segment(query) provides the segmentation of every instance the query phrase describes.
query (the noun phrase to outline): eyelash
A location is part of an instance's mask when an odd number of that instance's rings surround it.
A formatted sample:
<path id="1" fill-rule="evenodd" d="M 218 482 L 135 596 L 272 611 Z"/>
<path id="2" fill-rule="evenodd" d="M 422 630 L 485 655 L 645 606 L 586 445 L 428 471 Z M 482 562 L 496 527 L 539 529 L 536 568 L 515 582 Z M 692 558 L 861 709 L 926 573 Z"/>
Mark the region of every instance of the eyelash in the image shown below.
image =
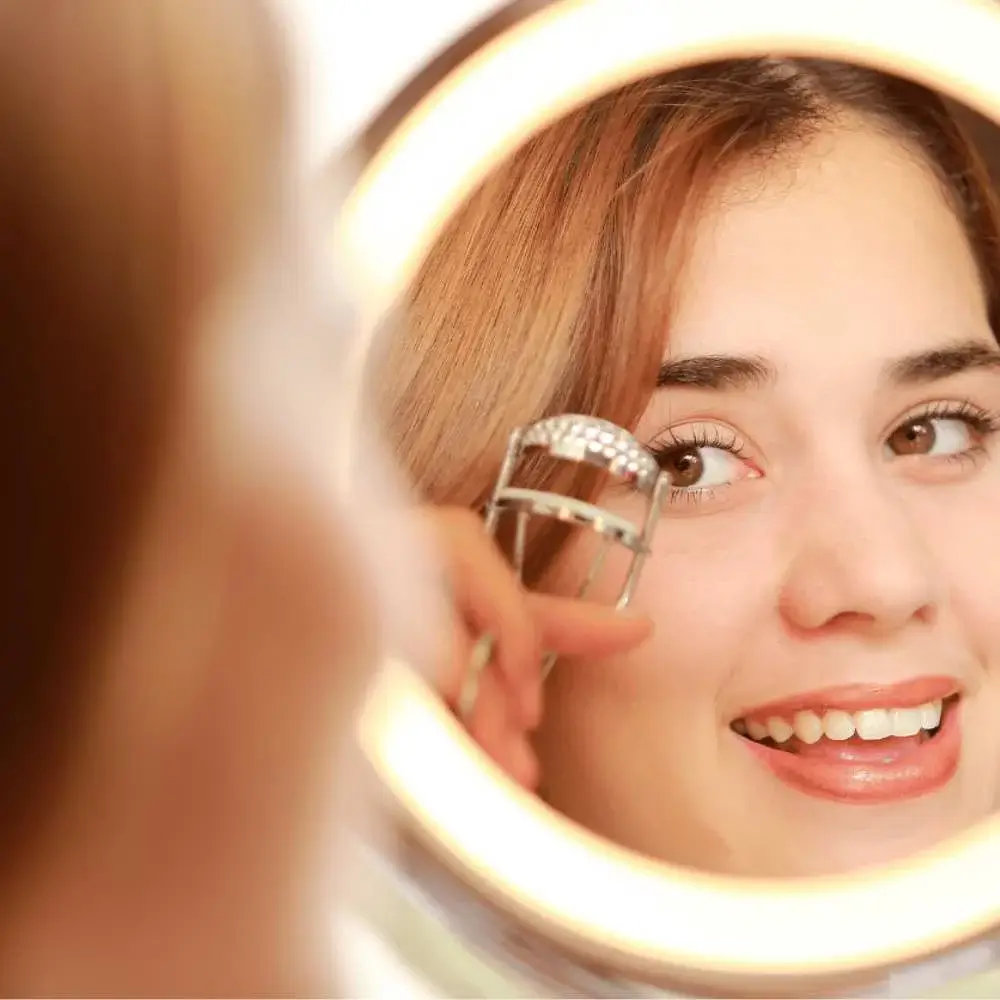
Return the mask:
<path id="1" fill-rule="evenodd" d="M 974 463 L 986 453 L 988 441 L 1000 430 L 1000 414 L 989 411 L 967 400 L 958 401 L 941 401 L 927 404 L 914 413 L 907 416 L 893 427 L 891 433 L 909 424 L 930 420 L 961 420 L 973 433 L 975 439 L 967 450 L 942 456 L 931 456 L 947 463 Z"/>
<path id="2" fill-rule="evenodd" d="M 668 459 L 679 452 L 701 448 L 716 448 L 727 452 L 738 458 L 745 458 L 746 446 L 736 433 L 729 429 L 713 425 L 698 426 L 683 434 L 670 430 L 666 431 L 666 439 L 651 445 L 649 451 L 660 468 L 665 468 Z M 718 487 L 671 487 L 667 504 L 674 504 L 685 502 L 692 504 L 706 502 L 714 497 Z"/>
<path id="3" fill-rule="evenodd" d="M 909 415 L 892 429 L 895 430 L 910 423 L 933 419 L 957 419 L 967 424 L 983 441 L 972 450 L 977 452 L 982 444 L 1000 430 L 1000 414 L 993 413 L 967 400 L 948 402 L 937 402 L 926 405 L 917 412 Z M 958 454 L 949 458 L 960 458 L 964 455 Z"/>
<path id="4" fill-rule="evenodd" d="M 992 413 L 968 400 L 931 403 L 908 415 L 892 428 L 890 435 L 904 426 L 922 421 L 952 419 L 962 420 L 980 440 L 967 451 L 940 457 L 947 461 L 963 461 L 974 460 L 984 452 L 987 440 L 1000 431 L 1000 414 Z M 666 432 L 666 439 L 649 446 L 649 451 L 660 467 L 665 468 L 668 459 L 680 452 L 702 448 L 716 448 L 728 452 L 738 459 L 746 458 L 746 445 L 735 432 L 715 425 L 706 425 L 682 434 L 671 430 Z M 675 487 L 670 490 L 669 504 L 681 502 L 701 503 L 712 499 L 720 487 Z"/>

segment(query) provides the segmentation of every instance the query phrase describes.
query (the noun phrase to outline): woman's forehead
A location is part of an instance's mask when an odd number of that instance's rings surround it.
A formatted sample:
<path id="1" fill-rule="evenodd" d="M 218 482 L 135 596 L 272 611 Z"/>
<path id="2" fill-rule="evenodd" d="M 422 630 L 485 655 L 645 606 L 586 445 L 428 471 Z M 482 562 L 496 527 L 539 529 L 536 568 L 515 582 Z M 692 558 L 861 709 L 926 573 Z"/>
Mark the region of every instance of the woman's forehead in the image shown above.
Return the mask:
<path id="1" fill-rule="evenodd" d="M 826 136 L 751 189 L 739 178 L 720 192 L 698 222 L 678 292 L 666 347 L 668 356 L 710 353 L 760 354 L 792 363 L 830 354 L 831 350 L 873 360 L 933 347 L 937 342 L 989 336 L 984 298 L 975 261 L 960 224 L 931 171 L 902 146 L 875 130 L 845 130 Z"/>

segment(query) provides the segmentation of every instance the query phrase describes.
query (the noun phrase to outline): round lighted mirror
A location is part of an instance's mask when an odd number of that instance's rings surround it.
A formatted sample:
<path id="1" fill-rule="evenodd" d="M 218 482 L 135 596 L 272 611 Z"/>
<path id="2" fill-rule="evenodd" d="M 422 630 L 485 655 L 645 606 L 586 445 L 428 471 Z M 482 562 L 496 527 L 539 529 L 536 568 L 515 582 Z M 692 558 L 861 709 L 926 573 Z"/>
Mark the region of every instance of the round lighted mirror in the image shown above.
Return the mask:
<path id="1" fill-rule="evenodd" d="M 361 387 L 384 360 L 378 334 L 432 261 L 439 281 L 424 307 L 431 312 L 448 296 L 441 275 L 479 276 L 481 295 L 503 304 L 531 285 L 534 310 L 606 310 L 634 340 L 619 352 L 640 368 L 639 328 L 654 298 L 671 333 L 655 358 L 666 400 L 609 415 L 599 394 L 566 392 L 564 410 L 615 419 L 673 469 L 677 508 L 666 516 L 642 585 L 669 595 L 673 610 L 636 599 L 655 620 L 658 659 L 688 661 L 687 674 L 657 688 L 647 665 L 557 667 L 554 682 L 570 707 L 541 757 L 576 780 L 538 796 L 520 788 L 481 752 L 430 687 L 406 664 L 387 663 L 361 724 L 363 745 L 423 850 L 491 912 L 508 918 L 569 961 L 602 971 L 610 994 L 656 988 L 732 994 L 863 990 L 885 972 L 970 944 L 1000 926 L 1000 821 L 993 814 L 1000 786 L 996 637 L 988 581 L 999 583 L 988 524 L 1000 474 L 987 469 L 997 403 L 997 215 L 986 173 L 930 90 L 1000 122 L 1000 11 L 971 0 L 753 0 L 560 0 L 513 7 L 417 80 L 372 128 L 370 155 L 345 209 L 342 234 L 370 336 L 356 360 Z M 521 252 L 548 225 L 550 253 L 585 262 L 539 292 L 539 257 Z M 466 257 L 502 230 L 495 271 L 451 269 L 439 253 L 442 234 Z M 639 246 L 684 279 L 632 282 L 630 307 L 618 308 Z M 522 371 L 507 368 L 513 394 L 548 365 L 542 340 Z M 617 741 L 611 765 L 575 734 L 588 726 Z M 620 798 L 610 774 L 626 759 L 646 776 Z M 629 383 L 611 349 L 601 357 L 607 390 Z M 633 807 L 669 780 L 671 810 Z M 561 199 L 594 225 L 573 230 L 552 207 Z M 576 359 L 601 349 L 572 336 L 563 345 Z M 770 631 L 757 626 L 757 591 L 767 594 Z M 437 368 L 461 368 L 458 356 L 441 355 Z M 699 478 L 710 503 L 694 509 Z M 451 417 L 472 434 L 468 409 Z M 673 238 L 688 215 L 690 237 Z"/>

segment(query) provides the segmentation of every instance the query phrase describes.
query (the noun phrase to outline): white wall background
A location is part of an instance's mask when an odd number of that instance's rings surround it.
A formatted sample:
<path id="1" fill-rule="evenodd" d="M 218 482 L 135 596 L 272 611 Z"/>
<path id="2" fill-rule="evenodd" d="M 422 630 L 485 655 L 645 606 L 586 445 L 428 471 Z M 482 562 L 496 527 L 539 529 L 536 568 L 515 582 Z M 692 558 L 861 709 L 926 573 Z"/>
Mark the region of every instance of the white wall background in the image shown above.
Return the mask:
<path id="1" fill-rule="evenodd" d="M 504 4 L 504 0 L 274 0 L 290 24 L 292 41 L 297 50 L 302 90 L 306 152 L 311 163 L 316 164 L 359 129 L 413 73 L 469 26 Z"/>

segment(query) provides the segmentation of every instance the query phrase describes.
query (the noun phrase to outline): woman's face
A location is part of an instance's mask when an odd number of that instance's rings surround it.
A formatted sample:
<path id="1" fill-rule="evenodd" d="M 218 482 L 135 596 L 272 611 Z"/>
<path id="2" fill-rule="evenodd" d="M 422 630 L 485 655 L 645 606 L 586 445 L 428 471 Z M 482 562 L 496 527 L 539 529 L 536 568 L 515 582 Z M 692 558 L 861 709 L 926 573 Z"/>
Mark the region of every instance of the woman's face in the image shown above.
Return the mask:
<path id="1" fill-rule="evenodd" d="M 736 177 L 699 222 L 656 392 L 636 434 L 656 450 L 675 481 L 634 605 L 657 624 L 653 639 L 637 652 L 614 662 L 564 662 L 552 676 L 540 744 L 544 789 L 555 807 L 628 847 L 683 864 L 747 875 L 804 875 L 842 871 L 900 857 L 960 830 L 994 809 L 1000 788 L 1000 534 L 995 530 L 1000 484 L 993 431 L 1000 427 L 1000 360 L 972 255 L 938 182 L 910 151 L 874 130 L 854 125 L 823 136 L 771 177 Z M 608 493 L 602 504 L 638 516 L 634 500 Z M 568 557 L 574 573 L 589 561 L 588 540 Z"/>

